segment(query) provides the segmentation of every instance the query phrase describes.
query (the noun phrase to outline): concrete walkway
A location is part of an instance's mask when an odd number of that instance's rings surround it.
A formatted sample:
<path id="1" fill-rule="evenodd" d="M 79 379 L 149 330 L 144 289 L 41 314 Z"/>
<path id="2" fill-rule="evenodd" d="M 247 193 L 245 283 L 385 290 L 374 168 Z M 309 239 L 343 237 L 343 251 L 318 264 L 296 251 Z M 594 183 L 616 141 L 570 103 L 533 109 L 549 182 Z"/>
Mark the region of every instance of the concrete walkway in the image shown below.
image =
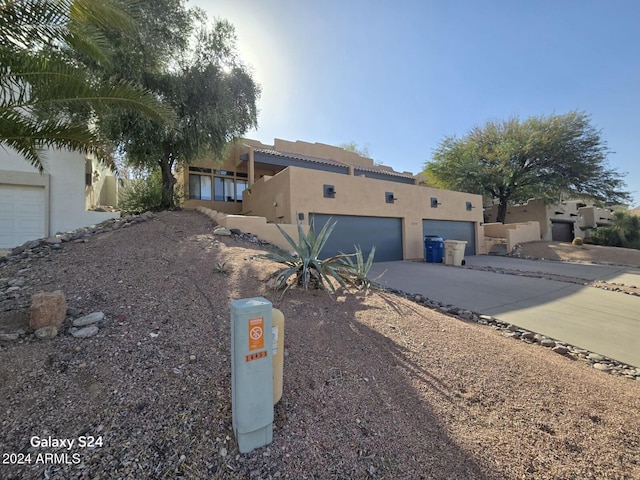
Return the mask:
<path id="1" fill-rule="evenodd" d="M 635 366 L 640 368 L 640 298 L 586 286 L 536 278 L 502 274 L 421 262 L 375 262 L 370 273 L 370 279 L 382 274 L 377 283 L 411 293 L 420 294 L 430 299 L 492 316 L 509 323 Z M 573 276 L 590 280 L 604 280 L 617 282 L 621 279 L 639 280 L 631 284 L 640 285 L 640 270 L 618 267 L 534 261 L 490 256 L 467 257 L 468 265 L 550 273 Z"/>

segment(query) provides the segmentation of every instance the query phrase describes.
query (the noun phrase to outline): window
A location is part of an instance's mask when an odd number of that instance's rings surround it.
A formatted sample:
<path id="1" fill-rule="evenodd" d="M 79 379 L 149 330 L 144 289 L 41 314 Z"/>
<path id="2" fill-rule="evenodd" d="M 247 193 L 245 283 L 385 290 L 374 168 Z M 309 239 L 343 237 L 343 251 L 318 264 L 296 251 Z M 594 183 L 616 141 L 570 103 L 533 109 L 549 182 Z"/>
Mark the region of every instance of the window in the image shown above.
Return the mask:
<path id="1" fill-rule="evenodd" d="M 214 170 L 209 168 L 189 166 L 189 198 L 203 200 L 212 200 L 224 202 L 242 202 L 242 192 L 248 188 L 248 175 L 245 173 L 226 170 Z"/>
<path id="2" fill-rule="evenodd" d="M 193 199 L 206 200 L 211 200 L 212 196 L 211 181 L 211 176 L 205 175 L 189 174 L 189 198 Z"/>
<path id="3" fill-rule="evenodd" d="M 214 201 L 235 201 L 235 187 L 233 178 L 225 178 L 216 176 L 214 179 Z"/>
<path id="4" fill-rule="evenodd" d="M 236 200 L 238 201 L 242 201 L 242 192 L 248 188 L 248 184 L 247 180 L 237 180 L 236 183 Z"/>

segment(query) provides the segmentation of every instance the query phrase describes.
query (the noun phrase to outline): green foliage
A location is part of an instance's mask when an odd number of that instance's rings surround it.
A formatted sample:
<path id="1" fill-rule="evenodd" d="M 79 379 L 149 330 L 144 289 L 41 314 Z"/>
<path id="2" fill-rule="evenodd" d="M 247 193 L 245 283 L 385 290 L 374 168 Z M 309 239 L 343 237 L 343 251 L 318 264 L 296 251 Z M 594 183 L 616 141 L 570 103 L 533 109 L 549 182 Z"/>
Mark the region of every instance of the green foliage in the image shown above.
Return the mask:
<path id="1" fill-rule="evenodd" d="M 575 237 L 572 242 L 572 245 L 577 246 L 582 246 L 583 244 L 583 239 L 580 237 Z"/>
<path id="2" fill-rule="evenodd" d="M 305 236 L 302 226 L 298 223 L 298 242 L 294 241 L 280 226 L 275 224 L 293 249 L 291 253 L 278 248 L 274 253 L 259 255 L 258 258 L 267 258 L 288 266 L 272 275 L 275 280 L 274 288 L 286 291 L 293 285 L 300 285 L 305 290 L 311 287 L 321 289 L 333 293 L 335 289 L 332 279 L 344 288 L 348 285 L 358 288 L 367 288 L 371 287 L 371 282 L 367 277 L 375 255 L 375 246 L 371 250 L 365 262 L 361 248 L 355 245 L 356 253 L 352 254 L 341 254 L 322 260 L 318 256 L 335 227 L 336 222 L 328 221 L 316 236 L 312 225 Z"/>
<path id="3" fill-rule="evenodd" d="M 589 197 L 601 201 L 624 201 L 629 199 L 621 174 L 607 166 L 607 156 L 609 151 L 598 130 L 591 125 L 589 116 L 581 112 L 571 112 L 564 115 L 557 115 L 532 117 L 522 121 L 516 118 L 500 122 L 493 121 L 473 128 L 462 138 L 446 137 L 435 151 L 432 160 L 425 165 L 427 183 L 439 187 L 479 194 L 498 200 L 500 206 L 497 221 L 504 222 L 508 204 L 541 197 L 548 201 L 557 201 L 563 196 Z"/>
<path id="4" fill-rule="evenodd" d="M 219 262 L 215 264 L 214 270 L 215 272 L 226 276 L 228 273 L 228 271 L 226 267 L 226 262 Z"/>
<path id="5" fill-rule="evenodd" d="M 611 224 L 606 226 L 598 227 L 592 232 L 591 239 L 592 242 L 599 245 L 624 247 L 629 248 L 640 248 L 640 217 L 631 214 L 626 210 L 618 210 L 614 212 Z"/>
<path id="6" fill-rule="evenodd" d="M 187 8 L 185 0 L 140 0 L 138 37 L 133 41 L 114 34 L 115 52 L 114 68 L 122 77 L 139 82 L 163 100 L 164 104 L 175 112 L 177 119 L 173 128 L 169 128 L 135 114 L 115 115 L 101 122 L 101 128 L 125 151 L 127 165 L 145 168 L 160 168 L 163 173 L 163 188 L 168 192 L 167 199 L 176 182 L 172 174 L 175 164 L 186 164 L 200 158 L 220 159 L 225 154 L 228 142 L 257 126 L 257 100 L 261 91 L 238 56 L 234 28 L 228 21 L 216 20 L 211 26 L 202 10 Z"/>
<path id="7" fill-rule="evenodd" d="M 340 255 L 322 260 L 317 257 L 328 239 L 336 224 L 327 222 L 316 236 L 313 227 L 305 234 L 300 223 L 298 223 L 298 242 L 294 241 L 280 226 L 275 224 L 294 251 L 290 253 L 282 249 L 278 249 L 273 253 L 260 255 L 257 257 L 266 258 L 287 265 L 287 267 L 277 272 L 271 277 L 275 279 L 274 288 L 286 291 L 294 284 L 300 285 L 305 290 L 311 287 L 321 289 L 326 291 L 335 292 L 335 287 L 331 279 L 336 281 L 340 286 L 345 287 L 345 283 L 338 271 L 340 267 L 338 260 L 345 255 Z M 289 282 L 292 277 L 295 281 L 293 283 Z"/>
<path id="8" fill-rule="evenodd" d="M 593 244 L 607 246 L 615 246 L 619 247 L 622 246 L 620 239 L 614 227 L 610 226 L 602 226 L 594 229 L 592 232 L 590 239 Z"/>
<path id="9" fill-rule="evenodd" d="M 172 112 L 161 105 L 156 96 L 129 82 L 111 77 L 100 79 L 87 68 L 88 64 L 99 64 L 107 69 L 111 64 L 109 45 L 104 34 L 105 30 L 117 30 L 128 36 L 135 30 L 134 22 L 120 6 L 113 1 L 73 0 L 46 1 L 23 0 L 0 2 L 0 132 L 0 143 L 15 149 L 42 172 L 41 149 L 48 147 L 62 148 L 94 153 L 100 160 L 109 161 L 110 157 L 99 131 L 92 127 L 95 120 L 111 111 L 132 111 L 156 121 L 172 121 Z"/>
<path id="10" fill-rule="evenodd" d="M 355 153 L 361 156 L 361 157 L 370 158 L 370 154 L 368 145 L 360 146 L 353 141 L 349 142 L 343 143 L 337 146 L 347 151 Z"/>
<path id="11" fill-rule="evenodd" d="M 161 209 L 168 201 L 165 196 L 166 192 L 162 187 L 162 176 L 160 170 L 156 169 L 148 176 L 131 180 L 126 183 L 120 190 L 119 195 L 119 201 L 118 205 L 122 212 L 128 214 L 137 214 Z M 182 201 L 181 193 L 176 190 L 173 194 L 172 204 L 176 205 L 180 205 Z"/>
<path id="12" fill-rule="evenodd" d="M 366 260 L 364 258 L 362 250 L 359 245 L 355 245 L 356 250 L 355 254 L 346 255 L 338 260 L 343 267 L 338 269 L 338 272 L 345 282 L 357 288 L 362 288 L 367 289 L 371 287 L 371 281 L 368 277 L 375 255 L 375 246 L 373 246 Z M 355 257 L 355 260 L 351 257 Z"/>

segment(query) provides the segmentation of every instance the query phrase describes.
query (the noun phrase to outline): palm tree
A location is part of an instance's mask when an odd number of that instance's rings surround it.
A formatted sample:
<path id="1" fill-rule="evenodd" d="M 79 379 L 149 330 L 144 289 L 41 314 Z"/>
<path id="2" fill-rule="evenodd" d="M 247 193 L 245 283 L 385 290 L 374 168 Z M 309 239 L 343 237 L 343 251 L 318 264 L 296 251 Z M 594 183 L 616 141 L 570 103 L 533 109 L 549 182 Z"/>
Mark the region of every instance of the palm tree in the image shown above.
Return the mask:
<path id="1" fill-rule="evenodd" d="M 107 72 L 110 64 L 108 43 L 103 32 L 113 29 L 131 33 L 135 33 L 135 23 L 130 15 L 110 0 L 0 0 L 0 143 L 13 148 L 42 172 L 41 151 L 48 147 L 62 148 L 92 153 L 102 160 L 110 160 L 105 143 L 98 130 L 92 127 L 99 115 L 116 110 L 136 111 L 155 121 L 172 122 L 173 114 L 155 95 L 129 82 L 112 79 L 104 80 L 94 75 L 95 69 L 86 67 L 99 65 Z"/>
<path id="2" fill-rule="evenodd" d="M 627 247 L 640 239 L 640 217 L 629 214 L 629 212 L 625 210 L 618 210 L 613 213 L 612 225 L 613 229 L 617 234 L 623 247 Z"/>

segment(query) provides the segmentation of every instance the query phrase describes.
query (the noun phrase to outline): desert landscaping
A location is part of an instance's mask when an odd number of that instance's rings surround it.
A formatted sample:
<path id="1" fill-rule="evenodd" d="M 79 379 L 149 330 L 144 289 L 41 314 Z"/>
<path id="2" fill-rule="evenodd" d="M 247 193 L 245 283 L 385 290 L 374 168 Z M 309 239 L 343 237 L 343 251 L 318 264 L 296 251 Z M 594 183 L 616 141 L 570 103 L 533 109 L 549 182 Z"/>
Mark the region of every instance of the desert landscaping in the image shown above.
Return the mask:
<path id="1" fill-rule="evenodd" d="M 293 288 L 283 295 L 269 288 L 267 280 L 279 265 L 256 256 L 269 248 L 250 235 L 215 236 L 212 220 L 192 210 L 144 215 L 72 235 L 58 243 L 38 245 L 0 260 L 0 390 L 0 450 L 3 454 L 0 477 L 8 479 L 173 479 L 177 478 L 216 479 L 346 479 L 453 479 L 631 479 L 640 477 L 640 380 L 605 373 L 536 344 L 509 339 L 497 329 L 448 316 L 397 294 L 379 290 L 326 292 Z M 237 452 L 231 421 L 230 336 L 230 300 L 263 296 L 285 314 L 284 395 L 275 408 L 273 443 L 247 454 Z M 62 290 L 66 299 L 67 317 L 54 338 L 37 338 L 28 328 L 31 295 Z M 63 439 L 100 438 L 100 445 L 79 447 L 32 446 L 33 437 Z M 523 255 L 562 259 L 562 246 L 550 246 L 541 254 L 523 248 Z M 67 462 L 35 463 L 38 453 L 68 453 Z M 79 319 L 91 314 L 99 318 L 83 339 Z M 32 455 L 31 465 L 15 465 L 10 454 Z"/>

